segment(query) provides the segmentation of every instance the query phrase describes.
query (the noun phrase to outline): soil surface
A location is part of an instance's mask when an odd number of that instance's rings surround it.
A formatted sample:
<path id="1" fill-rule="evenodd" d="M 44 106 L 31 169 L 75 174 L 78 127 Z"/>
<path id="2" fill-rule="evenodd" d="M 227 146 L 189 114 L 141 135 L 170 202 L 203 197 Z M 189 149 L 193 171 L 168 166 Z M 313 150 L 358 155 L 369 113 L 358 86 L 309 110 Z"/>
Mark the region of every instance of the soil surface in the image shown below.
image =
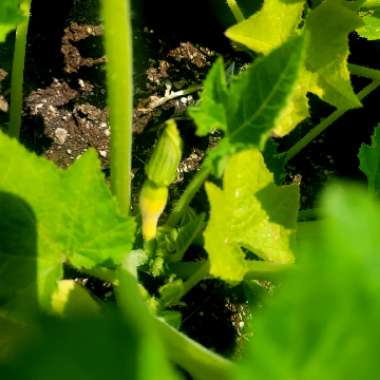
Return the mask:
<path id="1" fill-rule="evenodd" d="M 53 161 L 60 167 L 67 167 L 89 148 L 96 149 L 106 175 L 109 170 L 109 143 L 110 133 L 106 103 L 105 59 L 102 41 L 103 30 L 98 14 L 98 0 L 67 0 L 60 2 L 34 0 L 28 42 L 25 85 L 25 95 L 22 140 L 27 147 Z M 135 69 L 134 151 L 133 155 L 134 189 L 135 199 L 144 177 L 143 168 L 163 122 L 172 116 L 177 120 L 185 143 L 185 153 L 176 182 L 171 189 L 172 196 L 176 196 L 199 166 L 205 151 L 218 135 L 202 139 L 195 136 L 193 124 L 186 113 L 186 108 L 197 100 L 197 91 L 180 94 L 189 88 L 199 86 L 217 55 L 222 53 L 228 66 L 233 61 L 237 70 L 251 59 L 246 54 L 235 51 L 222 32 L 232 21 L 231 15 L 221 17 L 213 12 L 215 1 L 197 1 L 190 6 L 190 13 L 169 1 L 157 2 L 145 0 L 133 2 L 136 14 L 134 19 Z M 377 104 L 380 92 L 376 91 L 364 101 L 365 108 L 349 112 L 312 143 L 288 164 L 288 182 L 300 178 L 302 197 L 302 208 L 314 207 L 320 190 L 330 178 L 364 179 L 358 168 L 357 153 L 362 142 L 368 142 L 373 129 L 378 121 Z M 247 314 L 247 294 L 242 287 L 230 288 L 216 281 L 209 280 L 201 283 L 186 296 L 182 329 L 195 339 L 221 353 L 231 355 L 239 339 L 244 337 L 243 331 Z M 0 71 L 0 123 L 7 120 L 9 93 L 9 73 L 11 65 L 12 37 L 0 50 L 2 61 Z M 333 110 L 329 107 L 311 96 L 312 117 L 280 143 L 280 150 L 285 150 L 309 129 Z M 375 52 L 379 50 L 379 43 L 370 43 L 353 36 L 351 41 L 353 62 L 377 67 Z M 80 279 L 103 298 L 113 297 L 109 284 L 100 284 L 93 280 Z M 360 89 L 366 83 L 355 79 L 355 88 Z M 204 193 L 197 202 L 204 202 Z M 197 7 L 204 12 L 194 11 Z"/>

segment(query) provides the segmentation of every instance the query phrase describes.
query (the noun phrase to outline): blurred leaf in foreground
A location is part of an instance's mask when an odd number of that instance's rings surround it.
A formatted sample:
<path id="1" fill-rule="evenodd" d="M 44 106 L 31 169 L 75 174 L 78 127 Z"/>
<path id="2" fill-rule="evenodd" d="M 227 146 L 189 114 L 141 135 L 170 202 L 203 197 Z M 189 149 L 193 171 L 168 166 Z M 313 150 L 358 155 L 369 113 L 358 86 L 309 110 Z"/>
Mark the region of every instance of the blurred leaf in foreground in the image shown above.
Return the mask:
<path id="1" fill-rule="evenodd" d="M 350 185 L 336 185 L 329 188 L 324 195 L 322 205 L 325 220 L 321 225 L 319 233 L 307 242 L 304 242 L 299 266 L 285 282 L 278 292 L 256 316 L 253 324 L 254 336 L 250 345 L 250 351 L 241 368 L 238 378 L 242 380 L 255 378 L 304 380 L 319 379 L 341 380 L 346 379 L 376 379 L 380 371 L 380 363 L 378 359 L 378 347 L 380 339 L 380 250 L 380 205 L 371 194 L 360 188 Z"/>
<path id="2" fill-rule="evenodd" d="M 52 318 L 41 320 L 40 331 L 19 354 L 0 366 L 0 379 L 27 380 L 33 379 L 44 380 L 97 380 L 112 379 L 145 380 L 178 379 L 166 370 L 168 363 L 164 362 L 162 348 L 157 339 L 150 339 L 148 335 L 141 335 L 141 329 L 136 329 L 134 323 L 128 323 L 115 316 L 108 315 L 104 318 L 72 320 L 68 321 L 51 319 Z"/>

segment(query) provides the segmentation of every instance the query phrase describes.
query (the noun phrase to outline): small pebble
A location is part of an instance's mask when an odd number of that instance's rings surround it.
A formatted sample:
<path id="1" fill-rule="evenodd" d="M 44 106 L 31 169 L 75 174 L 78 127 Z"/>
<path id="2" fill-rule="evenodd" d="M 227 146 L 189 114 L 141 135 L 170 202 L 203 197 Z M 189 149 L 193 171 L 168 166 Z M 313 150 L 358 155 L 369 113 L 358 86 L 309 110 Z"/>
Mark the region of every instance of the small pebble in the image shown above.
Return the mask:
<path id="1" fill-rule="evenodd" d="M 61 145 L 63 145 L 65 142 L 67 138 L 68 134 L 67 130 L 66 130 L 62 128 L 57 128 L 55 131 L 55 135 L 57 143 Z"/>
<path id="2" fill-rule="evenodd" d="M 100 150 L 99 152 L 100 156 L 102 156 L 104 158 L 108 157 L 107 156 L 107 151 L 103 150 Z"/>

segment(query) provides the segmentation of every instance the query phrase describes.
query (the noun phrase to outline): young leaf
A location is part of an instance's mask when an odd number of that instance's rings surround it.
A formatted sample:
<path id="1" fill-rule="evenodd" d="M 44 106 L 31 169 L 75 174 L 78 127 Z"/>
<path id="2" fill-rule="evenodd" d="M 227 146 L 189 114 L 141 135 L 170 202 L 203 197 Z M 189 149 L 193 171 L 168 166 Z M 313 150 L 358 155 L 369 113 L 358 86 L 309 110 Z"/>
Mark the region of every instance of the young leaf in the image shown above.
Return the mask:
<path id="1" fill-rule="evenodd" d="M 267 170 L 261 153 L 255 149 L 241 152 L 231 157 L 226 166 L 222 190 L 210 182 L 205 185 L 211 207 L 209 222 L 204 234 L 205 245 L 210 261 L 210 274 L 232 283 L 242 281 L 249 267 L 244 251 L 248 250 L 263 260 L 274 263 L 285 264 L 293 262 L 294 258 L 290 248 L 290 244 L 296 223 L 299 197 L 299 190 L 297 185 L 277 187 L 273 181 L 273 175 Z"/>
<path id="2" fill-rule="evenodd" d="M 19 0 L 1 0 L 0 13 L 0 42 L 4 42 L 6 37 L 9 32 L 16 28 L 17 24 L 21 22 L 23 18 L 19 8 Z"/>
<path id="3" fill-rule="evenodd" d="M 261 9 L 256 13 L 247 19 L 229 28 L 225 33 L 227 37 L 236 42 L 240 43 L 257 52 L 267 54 L 287 41 L 291 36 L 295 36 L 297 30 L 302 19 L 302 14 L 304 7 L 305 0 L 286 1 L 280 0 L 265 0 Z"/>
<path id="4" fill-rule="evenodd" d="M 226 136 L 231 143 L 245 146 L 249 144 L 262 150 L 268 137 L 275 128 L 277 119 L 284 108 L 299 76 L 299 71 L 303 61 L 304 37 L 295 37 L 265 57 L 257 60 L 232 83 L 229 90 L 228 103 L 226 108 L 228 128 Z"/>
<path id="5" fill-rule="evenodd" d="M 67 260 L 76 266 L 90 269 L 100 264 L 117 265 L 130 250 L 134 239 L 134 221 L 130 218 L 123 218 L 118 212 L 116 203 L 104 181 L 95 151 L 88 151 L 71 167 L 65 171 L 57 168 L 54 164 L 27 151 L 16 141 L 0 133 L 0 191 L 7 192 L 26 201 L 34 213 L 36 220 L 37 247 L 31 261 L 35 271 L 39 301 L 48 309 L 50 302 L 50 298 L 62 273 L 62 263 Z M 17 254 L 17 246 L 15 246 L 12 253 Z"/>
<path id="6" fill-rule="evenodd" d="M 356 30 L 359 35 L 360 36 L 367 39 L 368 40 L 376 40 L 380 39 L 380 9 L 374 9 L 376 10 L 370 12 L 366 14 L 362 17 L 362 21 L 364 22 L 364 25 L 360 27 Z"/>
<path id="7" fill-rule="evenodd" d="M 201 100 L 198 105 L 190 108 L 189 113 L 194 120 L 197 126 L 197 135 L 201 136 L 205 136 L 214 130 L 221 130 L 225 131 L 227 126 L 226 113 L 224 105 L 225 105 L 227 94 L 227 86 L 224 68 L 224 62 L 222 57 L 219 57 L 214 64 L 208 74 L 204 83 L 204 87 L 201 96 Z"/>
<path id="8" fill-rule="evenodd" d="M 380 205 L 374 198 L 360 188 L 336 185 L 329 188 L 324 197 L 322 207 L 326 220 L 321 226 L 319 236 L 310 239 L 299 254 L 302 258 L 297 271 L 293 272 L 275 296 L 270 299 L 267 305 L 255 314 L 254 335 L 250 345 L 250 352 L 245 360 L 237 379 L 242 380 L 255 378 L 282 379 L 375 379 L 380 370 L 377 348 L 380 337 L 380 329 L 378 321 L 380 313 L 379 291 L 380 287 L 380 261 L 378 253 L 380 242 Z"/>
<path id="9" fill-rule="evenodd" d="M 375 193 L 379 195 L 380 191 L 380 124 L 377 125 L 371 139 L 371 145 L 363 144 L 362 145 L 359 152 L 360 166 L 361 171 L 367 176 L 368 182 L 368 188 Z"/>
<path id="10" fill-rule="evenodd" d="M 226 93 L 222 91 L 212 91 L 213 87 L 226 89 L 224 84 L 217 85 L 218 81 L 225 82 L 225 77 L 221 74 L 222 64 L 221 60 L 218 61 L 207 79 L 207 86 L 203 94 L 208 96 L 200 101 L 200 105 L 190 111 L 197 124 L 198 134 L 202 135 L 208 131 L 206 123 L 210 117 L 219 121 L 210 124 L 213 128 L 217 127 L 225 132 L 229 147 L 223 146 L 223 151 L 253 147 L 263 149 L 266 141 L 271 133 L 276 127 L 278 117 L 287 103 L 289 97 L 297 80 L 302 62 L 304 42 L 303 37 L 295 37 L 265 57 L 259 58 L 242 73 L 233 80 Z M 225 125 L 220 125 L 224 121 Z"/>

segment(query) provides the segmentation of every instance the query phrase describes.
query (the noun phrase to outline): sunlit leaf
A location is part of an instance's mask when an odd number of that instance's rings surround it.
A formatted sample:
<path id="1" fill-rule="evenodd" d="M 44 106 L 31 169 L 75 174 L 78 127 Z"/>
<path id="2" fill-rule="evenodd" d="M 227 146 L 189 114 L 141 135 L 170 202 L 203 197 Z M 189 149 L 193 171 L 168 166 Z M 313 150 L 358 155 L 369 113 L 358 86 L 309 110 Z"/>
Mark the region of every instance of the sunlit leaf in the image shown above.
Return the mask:
<path id="1" fill-rule="evenodd" d="M 207 125 L 224 131 L 228 142 L 222 146 L 224 152 L 253 146 L 263 150 L 266 141 L 277 125 L 277 121 L 288 101 L 298 77 L 302 61 L 304 42 L 303 37 L 297 37 L 289 41 L 266 56 L 258 59 L 235 78 L 225 94 L 225 78 L 222 74 L 222 60 L 218 61 L 206 81 L 206 87 L 198 107 L 191 109 L 190 114 L 194 117 L 199 134 L 204 135 L 208 130 Z M 216 92 L 215 88 L 223 88 Z"/>
<path id="2" fill-rule="evenodd" d="M 225 172 L 222 189 L 211 183 L 206 183 L 206 189 L 211 207 L 209 222 L 204 234 L 205 240 L 205 247 L 208 253 L 210 261 L 210 274 L 230 282 L 240 282 L 248 271 L 248 263 L 245 250 L 249 251 L 263 260 L 273 263 L 285 264 L 293 262 L 294 258 L 290 245 L 296 222 L 299 197 L 299 190 L 297 185 L 283 186 L 279 187 L 274 184 L 273 176 L 266 167 L 261 153 L 257 150 L 247 150 L 232 156 L 228 162 Z"/>
<path id="3" fill-rule="evenodd" d="M 348 34 L 363 24 L 354 10 L 347 6 L 347 2 L 332 0 L 325 0 L 316 8 L 308 12 L 302 31 L 307 37 L 307 46 L 304 64 L 297 82 L 276 126 L 275 133 L 281 137 L 287 134 L 309 115 L 306 93 L 310 92 L 315 94 L 328 103 L 340 109 L 348 109 L 360 107 L 361 103 L 352 89 L 349 72 L 347 66 L 347 60 L 349 53 Z M 298 28 L 301 24 L 301 14 L 304 5 L 304 1 L 272 0 L 265 0 L 263 8 L 258 12 L 245 21 L 231 28 L 227 32 L 228 37 L 260 53 L 267 54 L 279 45 L 301 32 Z"/>
<path id="4" fill-rule="evenodd" d="M 132 247 L 134 236 L 134 223 L 132 219 L 122 217 L 118 212 L 116 203 L 104 180 L 95 151 L 88 151 L 67 170 L 61 170 L 52 163 L 29 152 L 16 141 L 0 133 L 0 191 L 6 192 L 25 201 L 31 209 L 35 218 L 36 248 L 28 253 L 30 257 L 24 264 L 29 266 L 29 270 L 38 287 L 38 299 L 45 307 L 49 307 L 51 295 L 62 275 L 62 264 L 67 260 L 79 268 L 91 268 L 101 265 L 116 266 Z M 7 253 L 16 255 L 20 253 L 18 244 L 10 242 Z M 31 231 L 28 236 L 21 236 L 23 232 L 20 227 L 20 239 L 30 239 Z M 16 270 L 14 265 L 11 270 Z"/>

